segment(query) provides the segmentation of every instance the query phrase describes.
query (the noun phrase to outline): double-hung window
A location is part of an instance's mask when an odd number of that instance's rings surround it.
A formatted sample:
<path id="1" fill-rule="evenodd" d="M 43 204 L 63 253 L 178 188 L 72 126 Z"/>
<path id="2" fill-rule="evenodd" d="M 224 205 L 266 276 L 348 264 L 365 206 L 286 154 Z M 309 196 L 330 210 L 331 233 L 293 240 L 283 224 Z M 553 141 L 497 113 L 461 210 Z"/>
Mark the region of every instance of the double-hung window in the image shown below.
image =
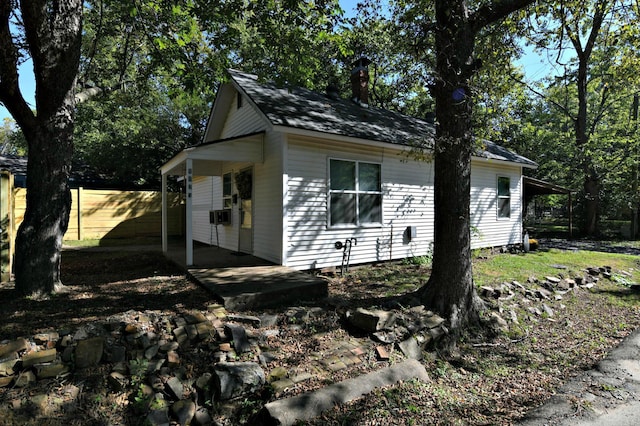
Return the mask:
<path id="1" fill-rule="evenodd" d="M 223 176 L 223 209 L 230 209 L 232 206 L 232 177 L 231 173 L 224 173 Z"/>
<path id="2" fill-rule="evenodd" d="M 330 181 L 329 190 L 329 222 L 331 226 L 353 225 L 358 226 L 373 224 L 382 224 L 381 164 L 356 161 L 329 159 L 329 177 Z"/>
<path id="3" fill-rule="evenodd" d="M 510 190 L 510 177 L 498 176 L 497 181 L 497 195 L 498 219 L 503 218 L 510 218 L 511 209 L 510 206 L 511 197 Z"/>

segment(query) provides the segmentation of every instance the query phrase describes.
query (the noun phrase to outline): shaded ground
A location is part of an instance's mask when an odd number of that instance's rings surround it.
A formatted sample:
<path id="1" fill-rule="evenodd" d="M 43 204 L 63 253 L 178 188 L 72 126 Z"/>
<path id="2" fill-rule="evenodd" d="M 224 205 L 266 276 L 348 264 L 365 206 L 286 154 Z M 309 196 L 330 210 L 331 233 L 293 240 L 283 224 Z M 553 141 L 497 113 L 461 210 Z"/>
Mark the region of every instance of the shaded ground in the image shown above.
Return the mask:
<path id="1" fill-rule="evenodd" d="M 558 238 L 541 238 L 540 241 L 541 245 L 547 248 L 554 248 L 564 250 L 585 250 L 602 252 L 623 254 L 640 255 L 640 248 L 637 247 L 637 242 L 617 241 L 619 242 L 587 240 L 581 239 L 569 240 Z"/>
<path id="2" fill-rule="evenodd" d="M 548 398 L 567 379 L 593 367 L 610 349 L 640 325 L 639 296 L 626 287 L 606 281 L 590 290 L 582 289 L 567 295 L 560 301 L 549 301 L 554 315 L 529 315 L 524 308 L 519 313 L 519 324 L 512 324 L 509 333 L 490 340 L 469 335 L 462 341 L 456 354 L 446 359 L 435 352 L 426 354 L 424 362 L 432 379 L 428 384 L 412 382 L 377 391 L 373 395 L 335 409 L 310 425 L 511 424 Z M 158 253 L 107 252 L 74 250 L 64 253 L 62 276 L 69 291 L 49 301 L 13 300 L 10 286 L 0 287 L 0 341 L 52 329 L 75 328 L 84 323 L 99 321 L 127 311 L 155 311 L 168 316 L 181 315 L 188 311 L 204 310 L 213 300 L 209 294 L 184 278 L 181 272 Z M 356 269 L 346 278 L 330 277 L 329 300 L 316 306 L 313 314 L 303 323 L 293 324 L 283 316 L 284 309 L 265 311 L 280 315 L 277 337 L 269 342 L 269 351 L 283 355 L 270 368 L 281 367 L 292 369 L 307 362 L 311 353 L 330 348 L 337 342 L 352 339 L 343 326 L 343 313 L 358 306 L 380 306 L 391 297 L 412 291 L 424 283 L 430 274 L 427 266 L 403 262 Z M 129 409 L 136 395 L 133 389 L 119 394 L 108 391 L 104 378 L 107 368 L 100 367 L 63 380 L 83 385 L 81 404 L 72 412 L 44 419 L 33 418 L 33 424 L 123 424 L 138 425 L 144 419 Z M 361 364 L 286 390 L 278 397 L 287 397 L 388 365 L 368 354 Z M 259 395 L 225 406 L 216 407 L 216 422 L 231 425 L 242 424 L 267 401 L 275 395 Z M 195 351 L 184 358 L 185 368 L 196 377 L 209 368 L 209 353 Z M 25 393 L 38 393 L 48 389 L 0 389 L 0 409 L 4 410 Z M 403 358 L 398 351 L 390 346 L 391 364 Z M 53 389 L 62 385 L 59 380 L 37 385 Z M 5 422 L 12 418 L 0 412 Z"/>

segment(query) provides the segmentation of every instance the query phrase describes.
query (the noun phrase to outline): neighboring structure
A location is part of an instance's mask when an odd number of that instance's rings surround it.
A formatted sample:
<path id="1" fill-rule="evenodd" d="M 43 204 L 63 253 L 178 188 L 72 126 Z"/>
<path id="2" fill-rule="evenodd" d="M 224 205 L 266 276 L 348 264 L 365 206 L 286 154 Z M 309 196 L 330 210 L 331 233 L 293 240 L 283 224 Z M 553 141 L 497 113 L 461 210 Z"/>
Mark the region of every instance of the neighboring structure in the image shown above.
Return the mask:
<path id="1" fill-rule="evenodd" d="M 221 86 L 214 103 L 202 145 L 183 150 L 161 168 L 164 193 L 169 175 L 184 176 L 186 183 L 186 264 L 193 265 L 193 240 L 252 255 L 303 271 L 342 264 L 345 243 L 351 246 L 350 262 L 354 264 L 418 256 L 429 252 L 433 239 L 433 163 L 426 161 L 417 161 L 409 154 L 412 146 L 433 140 L 434 127 L 426 121 L 367 106 L 368 61 L 359 61 L 352 75 L 353 92 L 350 100 L 340 98 L 332 89 L 326 95 L 299 88 L 280 88 L 273 84 L 259 82 L 256 76 L 230 69 L 231 82 Z M 472 159 L 471 208 L 474 248 L 522 243 L 523 168 L 536 168 L 534 162 L 490 142 L 485 142 L 482 151 Z M 167 236 L 163 231 L 163 250 L 167 251 Z"/>

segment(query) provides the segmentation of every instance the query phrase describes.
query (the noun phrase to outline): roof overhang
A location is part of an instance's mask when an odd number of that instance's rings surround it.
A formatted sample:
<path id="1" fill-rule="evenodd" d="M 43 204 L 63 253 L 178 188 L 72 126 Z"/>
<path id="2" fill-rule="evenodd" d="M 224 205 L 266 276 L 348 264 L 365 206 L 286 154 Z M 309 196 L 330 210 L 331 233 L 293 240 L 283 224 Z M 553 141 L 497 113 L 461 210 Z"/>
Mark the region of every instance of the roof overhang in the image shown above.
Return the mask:
<path id="1" fill-rule="evenodd" d="M 263 150 L 264 132 L 250 134 L 226 139 L 209 142 L 183 150 L 163 165 L 160 169 L 162 175 L 169 175 L 184 176 L 186 172 L 186 166 L 187 160 L 192 160 L 193 176 L 220 176 L 222 172 L 222 163 L 230 161 L 235 162 L 241 162 L 262 163 L 264 156 Z"/>
<path id="2" fill-rule="evenodd" d="M 525 195 L 527 197 L 538 195 L 546 195 L 557 194 L 564 195 L 571 194 L 571 190 L 567 188 L 537 179 L 527 176 L 523 176 L 523 180 Z"/>

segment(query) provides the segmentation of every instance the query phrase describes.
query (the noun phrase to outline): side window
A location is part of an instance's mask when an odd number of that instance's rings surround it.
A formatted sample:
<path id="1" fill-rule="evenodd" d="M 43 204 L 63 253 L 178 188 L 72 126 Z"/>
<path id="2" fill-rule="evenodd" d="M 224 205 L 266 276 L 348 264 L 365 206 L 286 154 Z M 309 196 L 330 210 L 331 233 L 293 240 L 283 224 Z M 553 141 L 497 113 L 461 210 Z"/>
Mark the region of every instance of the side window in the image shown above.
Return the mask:
<path id="1" fill-rule="evenodd" d="M 331 226 L 379 224 L 382 222 L 382 200 L 380 164 L 331 159 L 329 163 L 329 177 L 330 181 L 329 190 L 329 222 Z"/>
<path id="2" fill-rule="evenodd" d="M 510 218 L 511 209 L 510 206 L 511 197 L 510 190 L 510 177 L 498 176 L 497 183 L 497 198 L 498 218 Z"/>
<path id="3" fill-rule="evenodd" d="M 243 98 L 241 93 L 239 92 L 237 92 L 237 109 L 240 109 L 243 105 Z"/>
<path id="4" fill-rule="evenodd" d="M 225 173 L 223 176 L 223 209 L 230 209 L 232 206 L 232 177 L 231 173 Z"/>

